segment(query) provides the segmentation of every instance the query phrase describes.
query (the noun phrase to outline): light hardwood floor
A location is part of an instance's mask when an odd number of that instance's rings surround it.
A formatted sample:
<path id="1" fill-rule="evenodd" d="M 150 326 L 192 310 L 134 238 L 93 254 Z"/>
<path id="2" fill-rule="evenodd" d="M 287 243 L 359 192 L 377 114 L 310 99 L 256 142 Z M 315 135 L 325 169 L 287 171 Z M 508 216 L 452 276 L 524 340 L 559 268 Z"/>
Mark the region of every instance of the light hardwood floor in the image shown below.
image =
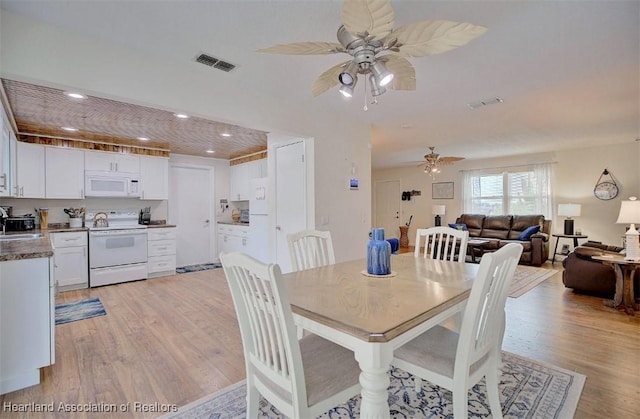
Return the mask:
<path id="1" fill-rule="evenodd" d="M 158 417 L 160 412 L 131 411 L 137 401 L 157 410 L 164 404 L 183 405 L 239 381 L 244 378 L 243 352 L 234 310 L 222 269 L 187 274 L 92 289 L 60 293 L 57 302 L 68 302 L 89 297 L 99 297 L 106 309 L 106 316 L 56 326 L 56 365 L 43 369 L 42 384 L 0 396 L 0 417 L 101 417 Z M 507 301 L 507 327 L 504 350 L 585 374 L 587 378 L 576 416 L 580 418 L 640 418 L 640 313 L 632 317 L 604 306 L 599 298 L 578 295 L 564 288 L 558 273 L 525 295 Z M 130 403 L 129 413 L 89 415 L 80 413 L 34 414 L 11 413 L 2 408 L 8 403 L 32 403 L 73 404 L 96 403 L 101 405 Z M 557 264 L 550 268 L 561 269 L 561 264 Z"/>

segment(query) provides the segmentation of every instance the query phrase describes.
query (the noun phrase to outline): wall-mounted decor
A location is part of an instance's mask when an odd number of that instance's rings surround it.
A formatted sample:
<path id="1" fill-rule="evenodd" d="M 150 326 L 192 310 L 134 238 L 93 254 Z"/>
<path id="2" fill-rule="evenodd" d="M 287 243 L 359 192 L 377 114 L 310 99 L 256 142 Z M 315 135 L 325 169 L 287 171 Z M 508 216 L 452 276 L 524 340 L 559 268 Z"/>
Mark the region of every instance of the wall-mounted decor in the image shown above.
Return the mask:
<path id="1" fill-rule="evenodd" d="M 438 182 L 436 183 L 432 183 L 432 199 L 454 199 L 454 182 Z"/>
<path id="2" fill-rule="evenodd" d="M 619 194 L 619 189 L 612 174 L 605 168 L 596 183 L 594 190 L 594 194 L 598 199 L 605 200 L 609 200 L 614 198 Z M 607 175 L 610 179 L 608 181 L 606 178 Z M 605 177 L 605 179 L 602 178 Z"/>

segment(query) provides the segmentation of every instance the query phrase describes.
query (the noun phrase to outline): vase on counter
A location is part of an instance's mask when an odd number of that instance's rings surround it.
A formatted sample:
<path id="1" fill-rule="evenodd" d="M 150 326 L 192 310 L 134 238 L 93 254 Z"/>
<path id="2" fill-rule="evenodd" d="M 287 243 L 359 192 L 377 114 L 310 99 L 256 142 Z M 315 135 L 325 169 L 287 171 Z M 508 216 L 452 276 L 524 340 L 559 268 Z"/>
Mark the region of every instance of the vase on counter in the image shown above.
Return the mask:
<path id="1" fill-rule="evenodd" d="M 367 249 L 367 273 L 374 275 L 389 275 L 391 272 L 390 264 L 391 254 L 391 244 L 384 239 L 384 228 L 374 228 L 371 235 L 371 239 L 368 244 Z"/>

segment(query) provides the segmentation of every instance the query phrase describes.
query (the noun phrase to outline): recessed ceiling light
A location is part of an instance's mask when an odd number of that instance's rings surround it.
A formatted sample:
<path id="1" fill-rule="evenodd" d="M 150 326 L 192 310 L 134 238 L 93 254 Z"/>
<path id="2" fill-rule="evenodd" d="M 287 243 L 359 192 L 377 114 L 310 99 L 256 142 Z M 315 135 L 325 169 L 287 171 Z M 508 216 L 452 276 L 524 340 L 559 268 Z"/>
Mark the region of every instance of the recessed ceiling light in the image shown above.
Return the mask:
<path id="1" fill-rule="evenodd" d="M 212 154 L 215 153 L 215 150 L 209 149 L 205 151 L 207 152 L 206 153 Z"/>
<path id="2" fill-rule="evenodd" d="M 185 119 L 189 118 L 189 116 L 183 113 L 175 113 L 174 116 L 181 119 Z"/>
<path id="3" fill-rule="evenodd" d="M 61 127 L 63 130 L 71 132 L 75 132 L 79 130 L 78 129 L 73 127 Z"/>
<path id="4" fill-rule="evenodd" d="M 77 99 L 85 99 L 88 97 L 85 95 L 80 93 L 68 91 L 63 93 L 70 98 Z"/>
<path id="5" fill-rule="evenodd" d="M 143 141 L 149 141 L 149 138 L 145 137 L 137 137 L 138 140 Z"/>
<path id="6" fill-rule="evenodd" d="M 233 135 L 229 133 L 222 133 L 221 136 L 226 137 L 230 137 Z"/>

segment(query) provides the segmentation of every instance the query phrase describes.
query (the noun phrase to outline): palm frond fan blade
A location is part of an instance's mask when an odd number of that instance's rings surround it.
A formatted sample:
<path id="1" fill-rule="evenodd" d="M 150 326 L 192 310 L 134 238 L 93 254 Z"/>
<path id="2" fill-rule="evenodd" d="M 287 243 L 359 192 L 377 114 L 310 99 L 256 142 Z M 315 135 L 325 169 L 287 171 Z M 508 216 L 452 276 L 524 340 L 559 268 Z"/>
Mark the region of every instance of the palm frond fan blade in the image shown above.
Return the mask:
<path id="1" fill-rule="evenodd" d="M 464 45 L 488 31 L 486 27 L 475 25 L 468 23 L 462 23 L 444 20 L 418 22 L 403 26 L 394 31 L 385 38 L 385 45 L 388 45 L 390 50 L 398 53 L 403 56 L 418 57 L 433 55 L 448 51 Z"/>
<path id="2" fill-rule="evenodd" d="M 338 43 L 324 42 L 295 42 L 297 43 L 280 44 L 257 50 L 257 52 L 278 54 L 299 55 L 315 55 L 330 54 L 342 52 L 345 52 L 344 48 Z"/>
<path id="3" fill-rule="evenodd" d="M 344 0 L 341 17 L 344 26 L 350 34 L 359 35 L 366 34 L 370 35 L 375 39 L 381 39 L 390 34 L 393 28 L 395 18 L 393 8 L 389 0 Z"/>
<path id="4" fill-rule="evenodd" d="M 438 164 L 448 165 L 453 163 L 465 159 L 461 157 L 443 157 L 438 160 Z"/>
<path id="5" fill-rule="evenodd" d="M 314 97 L 319 95 L 338 84 L 339 82 L 338 76 L 343 68 L 352 61 L 347 61 L 332 67 L 320 75 L 314 82 L 312 86 L 312 93 Z"/>
<path id="6" fill-rule="evenodd" d="M 416 83 L 415 70 L 411 63 L 406 59 L 397 55 L 390 54 L 379 58 L 379 60 L 385 62 L 387 68 L 394 76 L 391 86 L 394 90 L 416 90 Z"/>

